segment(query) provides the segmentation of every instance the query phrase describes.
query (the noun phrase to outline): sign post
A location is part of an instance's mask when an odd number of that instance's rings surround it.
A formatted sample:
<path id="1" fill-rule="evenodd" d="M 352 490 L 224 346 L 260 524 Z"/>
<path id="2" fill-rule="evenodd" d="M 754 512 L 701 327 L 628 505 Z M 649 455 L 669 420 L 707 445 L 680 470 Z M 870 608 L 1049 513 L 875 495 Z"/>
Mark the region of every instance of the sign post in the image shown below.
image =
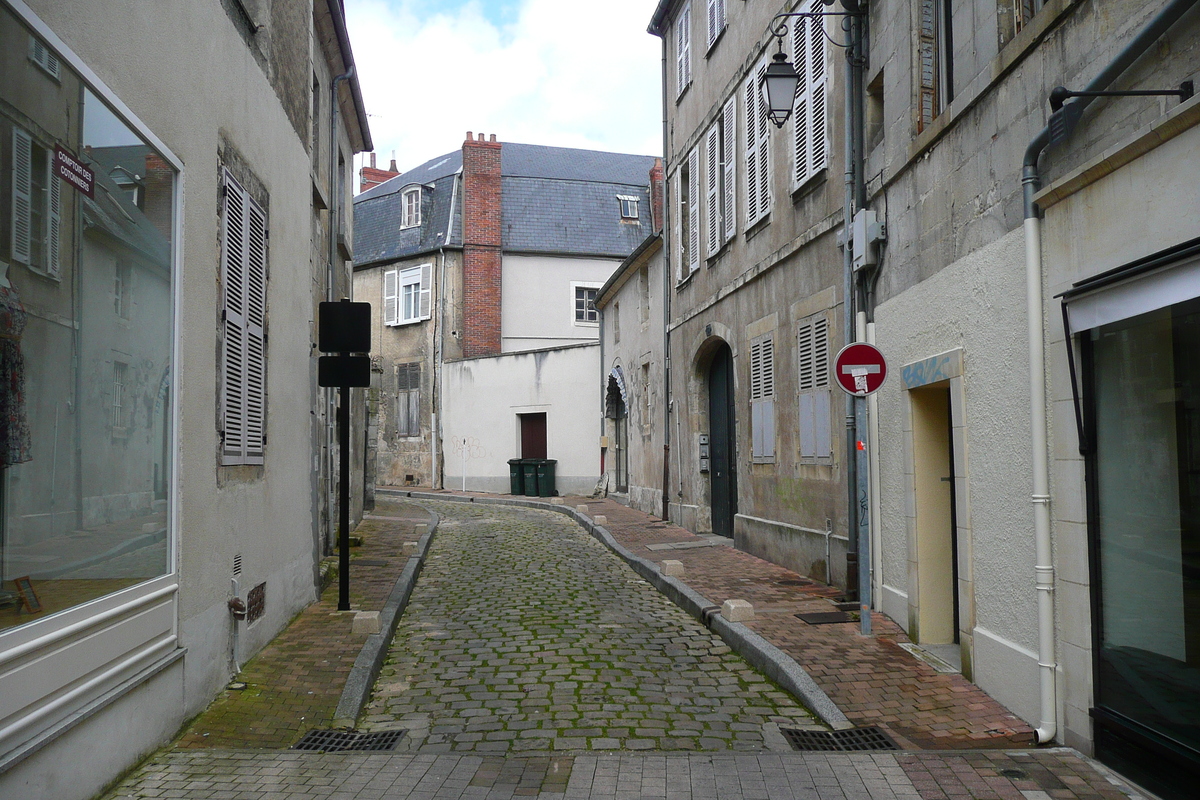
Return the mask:
<path id="1" fill-rule="evenodd" d="M 853 397 L 854 413 L 858 438 L 855 442 L 855 452 L 847 456 L 856 459 L 858 475 L 864 475 L 868 472 L 865 398 L 879 389 L 888 375 L 886 360 L 875 346 L 859 341 L 841 349 L 834 360 L 835 379 L 842 390 Z M 870 572 L 871 563 L 869 521 L 869 491 L 861 480 L 857 494 L 858 514 L 858 551 L 859 593 L 861 634 L 871 636 L 871 600 L 872 588 Z"/>
<path id="2" fill-rule="evenodd" d="M 321 352 L 338 354 L 320 357 L 318 363 L 318 384 L 323 387 L 335 387 L 340 390 L 337 416 L 339 455 L 339 611 L 350 611 L 349 592 L 349 494 L 350 460 L 349 434 L 350 420 L 349 408 L 351 387 L 370 387 L 370 357 L 362 354 L 370 352 L 370 303 L 344 301 L 337 302 L 321 302 L 319 306 L 318 329 L 318 348 Z"/>

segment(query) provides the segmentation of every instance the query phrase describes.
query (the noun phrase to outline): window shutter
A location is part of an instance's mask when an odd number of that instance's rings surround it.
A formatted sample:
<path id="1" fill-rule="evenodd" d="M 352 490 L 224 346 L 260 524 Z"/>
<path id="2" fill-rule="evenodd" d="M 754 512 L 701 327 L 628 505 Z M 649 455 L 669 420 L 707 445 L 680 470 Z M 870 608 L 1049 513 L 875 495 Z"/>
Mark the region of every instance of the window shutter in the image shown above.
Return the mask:
<path id="1" fill-rule="evenodd" d="M 828 146 L 826 116 L 826 43 L 823 18 L 813 18 L 810 33 L 809 59 L 811 96 L 810 105 L 811 122 L 810 133 L 811 153 L 810 174 L 814 174 L 827 166 Z"/>
<path id="2" fill-rule="evenodd" d="M 757 108 L 755 80 L 751 78 L 746 84 L 744 91 L 745 123 L 745 167 L 747 194 L 747 206 L 746 225 L 748 229 L 758 218 L 758 142 L 755 119 Z"/>
<path id="3" fill-rule="evenodd" d="M 684 208 L 684 200 L 682 192 L 682 169 L 676 171 L 674 182 L 674 197 L 675 211 L 673 215 L 672 234 L 676 246 L 675 253 L 678 266 L 677 275 L 677 281 L 681 281 L 685 276 L 685 266 L 687 262 L 686 252 L 686 243 L 683 236 Z"/>
<path id="4" fill-rule="evenodd" d="M 691 80 L 690 39 L 690 3 L 685 5 L 676 23 L 677 63 L 677 96 L 681 95 Z"/>
<path id="5" fill-rule="evenodd" d="M 721 140 L 719 124 L 714 124 L 706 134 L 706 159 L 707 243 L 706 255 L 711 256 L 719 250 L 722 243 L 721 204 L 720 185 L 722 171 L 720 160 Z"/>
<path id="6" fill-rule="evenodd" d="M 736 234 L 736 186 L 735 182 L 736 142 L 736 100 L 730 99 L 726 104 L 723 111 L 722 131 L 723 139 L 722 151 L 724 162 L 722 215 L 724 222 L 724 237 L 726 241 L 733 239 Z"/>
<path id="7" fill-rule="evenodd" d="M 267 271 L 267 223 L 265 214 L 247 194 L 245 199 L 247 242 L 246 257 L 246 389 L 246 424 L 245 428 L 246 464 L 263 464 L 266 433 L 265 424 L 266 399 L 265 394 L 265 318 Z"/>
<path id="8" fill-rule="evenodd" d="M 384 311 L 384 324 L 395 326 L 398 322 L 398 289 L 399 285 L 398 270 L 384 271 L 383 305 Z"/>
<path id="9" fill-rule="evenodd" d="M 61 180 L 57 175 L 53 167 L 53 154 L 51 154 L 47 168 L 47 181 L 50 197 L 47 231 L 47 252 L 46 271 L 51 277 L 58 278 L 61 272 L 60 259 L 61 203 Z"/>
<path id="10" fill-rule="evenodd" d="M 829 321 L 823 314 L 800 325 L 797 336 L 799 405 L 800 457 L 809 459 L 830 457 L 832 451 L 831 402 L 829 387 Z"/>
<path id="11" fill-rule="evenodd" d="M 241 187 L 226 172 L 224 191 L 222 245 L 222 275 L 224 294 L 224 346 L 222 370 L 222 409 L 221 418 L 223 427 L 222 464 L 245 464 L 246 448 L 246 402 L 244 393 L 246 380 L 246 320 L 245 309 L 246 280 L 245 259 L 246 245 L 245 200 Z"/>
<path id="12" fill-rule="evenodd" d="M 431 318 L 431 285 L 432 263 L 421 265 L 419 293 L 419 310 L 418 317 L 422 320 Z"/>
<path id="13" fill-rule="evenodd" d="M 760 81 L 765 74 L 766 66 L 764 61 L 755 71 L 745 88 L 747 152 L 747 227 L 755 223 L 769 212 L 771 203 L 770 190 L 769 135 L 765 101 L 759 88 Z"/>
<path id="14" fill-rule="evenodd" d="M 688 201 L 689 205 L 688 214 L 688 267 L 690 272 L 698 271 L 700 264 L 700 216 L 699 189 L 701 181 L 699 149 L 693 149 L 688 156 L 689 174 Z"/>
<path id="15" fill-rule="evenodd" d="M 813 403 L 813 425 L 815 449 L 814 457 L 823 458 L 828 458 L 832 453 L 831 408 L 831 398 L 829 389 L 825 389 L 812 393 Z"/>
<path id="16" fill-rule="evenodd" d="M 809 117 L 810 103 L 810 69 L 808 25 L 817 28 L 811 19 L 802 17 L 796 20 L 792 30 L 793 59 L 799 79 L 793 102 L 792 116 L 793 138 L 793 173 L 792 177 L 793 189 L 809 177 L 810 142 L 811 121 Z"/>
<path id="17" fill-rule="evenodd" d="M 20 263 L 29 264 L 31 259 L 32 163 L 32 139 L 30 134 L 14 125 L 13 130 L 12 214 L 12 232 L 11 255 L 13 260 Z"/>
<path id="18" fill-rule="evenodd" d="M 751 421 L 752 427 L 752 457 L 769 459 L 775 456 L 773 337 L 763 337 L 751 342 L 750 359 Z"/>
<path id="19" fill-rule="evenodd" d="M 758 218 L 764 217 L 770 210 L 771 202 L 770 188 L 769 141 L 769 134 L 766 101 L 761 91 L 756 91 L 755 95 L 758 105 L 756 116 L 756 130 L 759 141 L 758 146 L 758 180 L 759 184 L 758 199 L 759 203 Z M 756 88 L 765 75 L 766 67 L 765 61 L 756 72 L 755 84 Z"/>
<path id="20" fill-rule="evenodd" d="M 725 0 L 707 0 L 707 47 L 711 47 L 725 27 L 726 19 Z"/>
<path id="21" fill-rule="evenodd" d="M 800 79 L 793 108 L 794 149 L 793 154 L 793 188 L 797 187 L 826 167 L 828 148 L 826 129 L 826 48 L 823 22 L 818 18 L 800 18 L 793 28 L 793 56 Z"/>
<path id="22" fill-rule="evenodd" d="M 812 344 L 813 356 L 812 360 L 813 366 L 812 371 L 814 388 L 829 387 L 829 344 L 828 340 L 829 326 L 828 320 L 824 318 L 817 318 L 812 325 Z"/>
<path id="23" fill-rule="evenodd" d="M 938 107 L 937 88 L 938 67 L 937 62 L 937 0 L 921 0 L 918 49 L 919 101 L 919 111 L 916 129 L 920 132 L 936 117 Z"/>

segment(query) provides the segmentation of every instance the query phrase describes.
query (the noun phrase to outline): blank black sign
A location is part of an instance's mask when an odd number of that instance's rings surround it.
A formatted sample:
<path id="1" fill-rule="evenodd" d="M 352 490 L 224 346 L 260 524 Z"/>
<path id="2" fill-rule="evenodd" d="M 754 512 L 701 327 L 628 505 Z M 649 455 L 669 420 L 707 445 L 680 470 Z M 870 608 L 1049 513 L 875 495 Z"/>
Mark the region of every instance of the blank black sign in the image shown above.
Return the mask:
<path id="1" fill-rule="evenodd" d="M 371 380 L 370 356 L 335 355 L 337 356 L 320 356 L 318 362 L 318 385 L 324 387 L 369 387 Z"/>
<path id="2" fill-rule="evenodd" d="M 320 302 L 319 307 L 318 334 L 318 349 L 322 352 L 330 353 L 371 352 L 371 335 L 370 326 L 371 304 L 364 302 L 338 301 L 340 302 Z"/>

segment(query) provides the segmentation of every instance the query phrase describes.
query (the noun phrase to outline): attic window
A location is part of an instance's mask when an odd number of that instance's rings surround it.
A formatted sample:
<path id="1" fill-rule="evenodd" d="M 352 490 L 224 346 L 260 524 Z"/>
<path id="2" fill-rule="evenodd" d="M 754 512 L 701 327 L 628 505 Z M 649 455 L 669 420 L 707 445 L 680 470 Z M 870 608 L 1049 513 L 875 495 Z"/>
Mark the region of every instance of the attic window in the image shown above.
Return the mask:
<path id="1" fill-rule="evenodd" d="M 404 192 L 402 196 L 402 221 L 401 228 L 418 227 L 421 223 L 421 191 L 420 187 L 415 187 Z"/>
<path id="2" fill-rule="evenodd" d="M 638 219 L 639 215 L 638 198 L 634 196 L 617 195 L 620 205 L 621 219 Z"/>

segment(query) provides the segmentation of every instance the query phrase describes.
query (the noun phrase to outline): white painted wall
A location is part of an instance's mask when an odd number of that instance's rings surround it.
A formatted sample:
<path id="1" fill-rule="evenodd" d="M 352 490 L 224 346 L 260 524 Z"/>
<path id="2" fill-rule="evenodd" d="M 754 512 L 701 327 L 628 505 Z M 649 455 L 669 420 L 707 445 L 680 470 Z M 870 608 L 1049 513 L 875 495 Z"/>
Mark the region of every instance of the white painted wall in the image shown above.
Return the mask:
<path id="1" fill-rule="evenodd" d="M 520 457 L 520 430 L 518 413 L 547 413 L 547 457 L 557 460 L 557 486 L 559 494 L 591 494 L 599 475 L 598 446 L 600 409 L 596 384 L 599 371 L 599 344 L 517 353 L 445 363 L 443 370 L 443 450 L 446 489 L 463 489 L 475 491 L 506 493 L 510 492 L 508 460 Z"/>
<path id="2" fill-rule="evenodd" d="M 598 340 L 598 324 L 575 323 L 573 283 L 600 288 L 620 263 L 621 259 L 598 259 L 532 255 L 514 255 L 504 254 L 502 266 L 501 336 L 503 353 Z"/>

